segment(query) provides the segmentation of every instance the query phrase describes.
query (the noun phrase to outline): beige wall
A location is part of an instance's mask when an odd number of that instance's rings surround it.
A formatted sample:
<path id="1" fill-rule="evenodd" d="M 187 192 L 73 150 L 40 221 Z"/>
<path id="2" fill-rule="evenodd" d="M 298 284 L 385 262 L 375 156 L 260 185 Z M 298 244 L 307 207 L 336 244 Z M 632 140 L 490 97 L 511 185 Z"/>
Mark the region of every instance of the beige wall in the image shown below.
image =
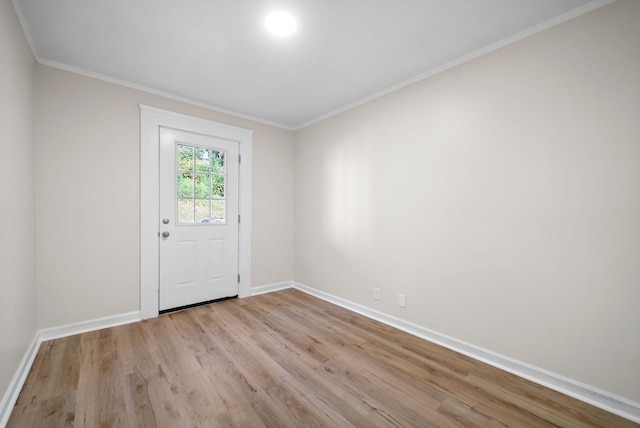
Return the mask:
<path id="1" fill-rule="evenodd" d="M 296 239 L 295 280 L 462 340 L 640 402 L 640 30 L 640 1 L 620 0 L 608 6 L 297 132 L 296 139 Z M 397 293 L 407 294 L 407 309 L 396 306 Z M 381 289 L 381 301 L 372 300 L 372 287 Z"/>
<path id="2" fill-rule="evenodd" d="M 33 338 L 36 328 L 35 242 L 34 155 L 33 133 L 34 61 L 13 8 L 9 0 L 0 0 L 0 128 L 2 135 L 0 142 L 0 261 L 0 397 L 3 396 L 27 347 Z"/>
<path id="3" fill-rule="evenodd" d="M 36 71 L 36 139 L 37 193 L 38 327 L 44 328 L 136 311 L 140 309 L 140 233 L 139 229 L 140 161 L 140 124 L 139 103 L 217 121 L 254 130 L 253 143 L 253 196 L 252 285 L 257 286 L 291 280 L 293 273 L 293 213 L 294 133 L 289 131 L 212 111 L 118 85 L 38 64 Z"/>

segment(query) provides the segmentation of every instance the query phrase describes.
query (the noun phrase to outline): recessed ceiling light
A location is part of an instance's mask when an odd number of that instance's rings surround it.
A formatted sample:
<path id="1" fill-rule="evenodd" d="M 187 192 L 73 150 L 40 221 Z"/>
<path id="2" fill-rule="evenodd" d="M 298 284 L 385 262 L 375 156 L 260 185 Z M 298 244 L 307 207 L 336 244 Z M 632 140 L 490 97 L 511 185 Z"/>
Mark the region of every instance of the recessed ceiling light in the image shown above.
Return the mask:
<path id="1" fill-rule="evenodd" d="M 270 13 L 266 18 L 265 21 L 266 28 L 273 34 L 277 36 L 286 36 L 291 34 L 295 31 L 297 27 L 297 23 L 294 17 L 290 14 L 286 12 L 280 11 Z"/>

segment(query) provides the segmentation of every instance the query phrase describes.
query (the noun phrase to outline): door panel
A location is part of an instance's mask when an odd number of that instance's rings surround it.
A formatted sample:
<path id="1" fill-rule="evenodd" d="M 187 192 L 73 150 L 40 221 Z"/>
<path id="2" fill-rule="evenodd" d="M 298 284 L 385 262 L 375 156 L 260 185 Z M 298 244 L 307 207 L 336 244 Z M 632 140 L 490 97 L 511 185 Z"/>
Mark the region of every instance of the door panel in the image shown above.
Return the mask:
<path id="1" fill-rule="evenodd" d="M 219 279 L 224 277 L 225 251 L 225 241 L 222 239 L 213 239 L 209 241 L 209 267 L 210 271 L 209 276 L 211 280 Z"/>
<path id="2" fill-rule="evenodd" d="M 164 310 L 237 295 L 238 289 L 238 142 L 165 128 L 160 129 L 160 286 L 159 309 Z"/>

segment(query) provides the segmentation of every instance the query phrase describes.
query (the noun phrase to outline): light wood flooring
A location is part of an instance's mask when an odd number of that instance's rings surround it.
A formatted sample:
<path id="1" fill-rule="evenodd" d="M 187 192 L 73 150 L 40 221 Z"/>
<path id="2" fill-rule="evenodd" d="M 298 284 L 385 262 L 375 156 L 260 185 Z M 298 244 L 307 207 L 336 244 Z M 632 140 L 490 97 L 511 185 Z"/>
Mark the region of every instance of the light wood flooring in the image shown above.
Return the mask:
<path id="1" fill-rule="evenodd" d="M 508 427 L 629 427 L 638 425 L 596 408 L 303 293 L 292 289 L 239 300 L 235 299 L 188 310 L 137 323 L 43 342 L 9 422 L 8 427 L 388 427 Z"/>

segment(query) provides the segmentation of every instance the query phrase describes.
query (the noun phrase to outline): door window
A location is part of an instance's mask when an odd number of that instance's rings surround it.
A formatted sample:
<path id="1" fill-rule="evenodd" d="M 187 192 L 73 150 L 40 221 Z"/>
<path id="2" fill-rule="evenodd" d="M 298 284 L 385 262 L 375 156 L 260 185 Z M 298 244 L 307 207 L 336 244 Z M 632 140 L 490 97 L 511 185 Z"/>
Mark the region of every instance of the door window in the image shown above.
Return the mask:
<path id="1" fill-rule="evenodd" d="M 177 196 L 177 223 L 182 225 L 193 224 L 225 224 L 226 215 L 225 180 L 226 182 L 225 163 L 226 151 L 202 148 L 183 144 L 176 144 Z"/>

